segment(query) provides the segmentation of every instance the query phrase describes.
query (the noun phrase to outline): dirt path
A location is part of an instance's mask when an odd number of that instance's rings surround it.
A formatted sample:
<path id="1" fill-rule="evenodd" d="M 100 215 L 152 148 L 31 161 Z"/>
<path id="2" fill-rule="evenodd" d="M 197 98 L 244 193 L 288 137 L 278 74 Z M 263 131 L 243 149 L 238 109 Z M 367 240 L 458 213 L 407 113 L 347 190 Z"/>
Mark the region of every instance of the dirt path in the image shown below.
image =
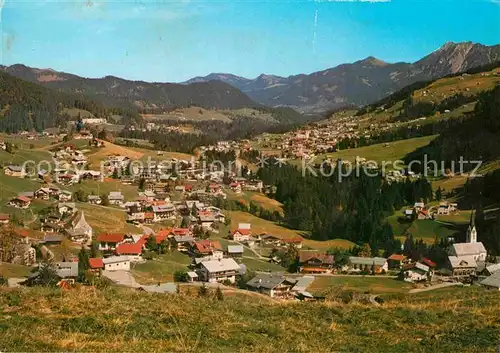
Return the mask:
<path id="1" fill-rule="evenodd" d="M 458 282 L 446 282 L 448 283 L 443 283 L 431 286 L 425 288 L 415 289 L 410 290 L 408 293 L 418 293 L 435 290 L 437 289 L 450 287 L 455 286 L 463 286 L 463 284 Z"/>

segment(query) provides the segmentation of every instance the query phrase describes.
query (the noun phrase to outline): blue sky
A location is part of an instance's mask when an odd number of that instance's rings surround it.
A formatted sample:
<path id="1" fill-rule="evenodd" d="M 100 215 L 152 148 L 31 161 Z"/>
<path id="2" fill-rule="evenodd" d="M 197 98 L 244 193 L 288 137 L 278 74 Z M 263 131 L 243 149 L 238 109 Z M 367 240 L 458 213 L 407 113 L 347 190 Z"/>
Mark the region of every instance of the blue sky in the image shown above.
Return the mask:
<path id="1" fill-rule="evenodd" d="M 227 72 L 251 78 L 263 73 L 285 76 L 322 70 L 342 63 L 355 61 L 371 55 L 388 62 L 415 61 L 449 41 L 474 41 L 489 45 L 500 44 L 500 0 L 455 0 L 329 1 L 325 0 L 307 1 L 160 1 L 154 0 L 132 1 L 66 1 L 0 0 L 2 37 L 1 62 L 5 65 L 21 63 L 31 66 L 69 72 L 88 77 L 111 75 L 138 80 L 165 82 L 175 82 L 214 72 Z"/>

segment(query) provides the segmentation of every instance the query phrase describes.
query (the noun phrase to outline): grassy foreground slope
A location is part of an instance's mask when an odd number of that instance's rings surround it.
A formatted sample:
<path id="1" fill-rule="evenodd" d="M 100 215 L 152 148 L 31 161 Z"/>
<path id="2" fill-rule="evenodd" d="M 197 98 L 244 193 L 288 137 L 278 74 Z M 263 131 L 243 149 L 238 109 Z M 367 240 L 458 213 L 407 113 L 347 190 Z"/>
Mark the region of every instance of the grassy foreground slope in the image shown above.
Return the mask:
<path id="1" fill-rule="evenodd" d="M 42 288 L 0 292 L 0 351 L 114 351 L 229 352 L 446 352 L 495 352 L 500 333 L 500 308 L 497 304 L 500 297 L 500 293 L 474 288 L 420 294 L 413 296 L 394 296 L 378 306 L 360 304 L 322 303 L 279 303 L 261 295 L 226 294 L 223 301 L 186 295 L 147 294 L 124 289 L 110 288 L 102 291 L 86 288 L 63 291 Z"/>

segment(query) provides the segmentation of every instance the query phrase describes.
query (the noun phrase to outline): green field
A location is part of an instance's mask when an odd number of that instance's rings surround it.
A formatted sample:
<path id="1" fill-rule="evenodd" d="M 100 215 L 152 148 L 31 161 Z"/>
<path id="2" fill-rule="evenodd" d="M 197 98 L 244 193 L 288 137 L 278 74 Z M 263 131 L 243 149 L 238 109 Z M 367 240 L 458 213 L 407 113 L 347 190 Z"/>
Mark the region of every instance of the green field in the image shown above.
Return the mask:
<path id="1" fill-rule="evenodd" d="M 239 223 L 251 223 L 252 234 L 258 234 L 267 233 L 282 239 L 296 238 L 304 235 L 302 232 L 283 227 L 277 224 L 252 215 L 248 213 L 240 211 L 229 211 L 228 213 L 231 218 L 231 229 L 236 229 Z M 353 247 L 354 243 L 344 239 L 335 239 L 324 241 L 318 241 L 305 238 L 303 241 L 304 248 L 308 248 L 322 250 L 327 250 L 331 248 L 340 248 L 349 249 Z"/>
<path id="2" fill-rule="evenodd" d="M 374 161 L 378 163 L 385 161 L 391 162 L 403 159 L 408 153 L 413 151 L 428 144 L 438 136 L 436 135 L 409 139 L 373 145 L 359 148 L 349 149 L 323 155 L 319 155 L 315 160 L 320 161 L 325 158 L 340 159 L 353 162 L 357 157 L 364 158 L 368 161 Z"/>
<path id="3" fill-rule="evenodd" d="M 188 271 L 187 267 L 191 261 L 190 257 L 187 255 L 173 250 L 171 253 L 156 256 L 153 260 L 149 260 L 144 263 L 134 265 L 132 271 L 135 279 L 140 283 L 146 284 L 170 281 L 173 281 L 173 276 L 176 271 Z"/>
<path id="4" fill-rule="evenodd" d="M 313 283 L 308 287 L 308 291 L 318 294 L 329 290 L 333 286 L 345 290 L 349 290 L 366 293 L 367 292 L 375 294 L 400 293 L 406 293 L 410 289 L 414 287 L 410 284 L 396 279 L 377 276 L 356 277 L 352 276 L 338 276 L 334 277 L 328 276 L 320 277 L 322 276 L 317 276 Z"/>
<path id="5" fill-rule="evenodd" d="M 264 296 L 233 290 L 225 291 L 223 301 L 214 299 L 213 289 L 208 297 L 198 298 L 196 288 L 191 288 L 190 294 L 153 294 L 118 288 L 102 290 L 81 287 L 69 290 L 42 288 L 15 290 L 0 290 L 0 347 L 2 351 L 24 351 L 161 352 L 399 352 L 496 352 L 500 335 L 500 293 L 473 287 L 411 295 L 397 294 L 389 295 L 382 305 L 334 302 L 300 302 L 278 303 Z"/>
<path id="6" fill-rule="evenodd" d="M 135 226 L 129 223 L 126 223 L 126 214 L 123 210 L 116 208 L 97 205 L 93 205 L 85 203 L 78 203 L 77 205 L 78 209 L 84 212 L 86 220 L 92 227 L 95 235 L 102 233 L 124 233 L 141 234 L 143 233 L 142 229 Z"/>
<path id="7" fill-rule="evenodd" d="M 99 195 L 108 194 L 113 191 L 120 191 L 124 196 L 126 201 L 131 201 L 138 197 L 138 185 L 125 185 L 117 180 L 107 179 L 106 181 L 102 182 L 87 180 L 81 183 L 72 185 L 68 189 L 71 191 L 75 192 L 79 190 L 83 190 L 86 194 L 90 194 Z"/>

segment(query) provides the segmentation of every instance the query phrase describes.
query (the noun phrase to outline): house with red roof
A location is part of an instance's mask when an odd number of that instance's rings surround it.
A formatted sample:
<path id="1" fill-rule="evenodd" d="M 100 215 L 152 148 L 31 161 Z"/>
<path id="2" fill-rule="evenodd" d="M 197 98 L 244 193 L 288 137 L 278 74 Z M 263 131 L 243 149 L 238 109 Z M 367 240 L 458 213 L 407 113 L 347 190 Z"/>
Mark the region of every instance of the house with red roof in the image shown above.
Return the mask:
<path id="1" fill-rule="evenodd" d="M 176 235 L 180 236 L 184 236 L 191 235 L 191 230 L 188 228 L 174 228 L 171 230 L 171 234 L 172 232 L 174 236 Z"/>
<path id="2" fill-rule="evenodd" d="M 144 222 L 147 223 L 153 223 L 154 219 L 154 213 L 150 212 L 145 212 L 144 215 Z"/>
<path id="3" fill-rule="evenodd" d="M 236 193 L 241 193 L 242 189 L 241 184 L 234 182 L 229 185 L 232 191 Z"/>
<path id="4" fill-rule="evenodd" d="M 335 262 L 333 255 L 329 255 L 325 253 L 321 253 L 316 251 L 301 251 L 299 254 L 299 272 L 310 273 L 331 273 Z"/>
<path id="5" fill-rule="evenodd" d="M 393 254 L 389 257 L 388 258 L 388 263 L 389 269 L 401 269 L 403 266 L 405 262 L 406 264 L 407 257 L 401 254 Z"/>
<path id="6" fill-rule="evenodd" d="M 214 241 L 207 239 L 203 240 L 199 240 L 194 242 L 191 249 L 195 256 L 207 256 L 214 255 L 214 253 L 222 253 L 223 249 L 219 241 Z"/>
<path id="7" fill-rule="evenodd" d="M 293 238 L 288 238 L 282 239 L 283 244 L 286 245 L 292 245 L 299 249 L 302 248 L 303 241 L 302 238 L 298 237 L 291 237 Z"/>
<path id="8" fill-rule="evenodd" d="M 242 242 L 250 240 L 251 234 L 251 230 L 249 229 L 235 229 L 230 236 L 231 239 L 238 242 Z"/>
<path id="9" fill-rule="evenodd" d="M 95 274 L 100 275 L 101 272 L 104 268 L 103 258 L 89 258 L 89 263 L 90 271 Z"/>
<path id="10" fill-rule="evenodd" d="M 136 243 L 122 243 L 117 245 L 115 251 L 116 255 L 121 256 L 128 256 L 131 262 L 137 262 L 142 261 L 142 256 L 143 246 L 142 242 L 138 242 Z"/>
<path id="11" fill-rule="evenodd" d="M 423 258 L 422 262 L 426 265 L 430 267 L 432 269 L 436 268 L 436 263 L 431 260 L 427 258 Z"/>
<path id="12" fill-rule="evenodd" d="M 115 234 L 103 233 L 105 234 L 100 234 L 96 239 L 99 244 L 99 250 L 104 251 L 113 251 L 116 249 L 117 245 L 123 242 L 125 238 L 125 234 Z"/>
<path id="13" fill-rule="evenodd" d="M 30 205 L 32 200 L 24 196 L 19 196 L 10 200 L 10 201 L 8 205 L 16 208 L 25 209 L 29 208 Z"/>
<path id="14" fill-rule="evenodd" d="M 0 214 L 0 224 L 8 224 L 10 221 L 10 215 L 8 214 Z"/>

